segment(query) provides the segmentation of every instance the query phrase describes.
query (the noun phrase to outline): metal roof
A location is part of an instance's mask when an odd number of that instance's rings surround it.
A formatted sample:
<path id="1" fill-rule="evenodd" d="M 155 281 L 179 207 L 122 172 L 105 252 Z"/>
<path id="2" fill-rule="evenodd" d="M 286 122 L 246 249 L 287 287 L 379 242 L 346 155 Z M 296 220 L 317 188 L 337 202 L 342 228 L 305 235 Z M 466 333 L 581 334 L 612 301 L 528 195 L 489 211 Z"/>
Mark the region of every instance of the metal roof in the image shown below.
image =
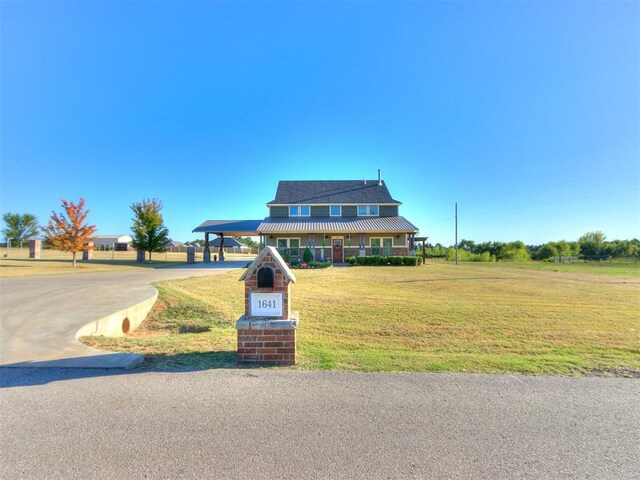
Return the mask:
<path id="1" fill-rule="evenodd" d="M 207 220 L 191 231 L 194 232 L 204 232 L 234 236 L 253 236 L 257 234 L 257 228 L 263 220 Z"/>
<path id="2" fill-rule="evenodd" d="M 271 217 L 265 218 L 257 228 L 258 233 L 262 234 L 281 233 L 360 233 L 399 232 L 418 232 L 417 228 L 402 216 L 393 217 L 320 217 L 298 218 L 277 218 Z"/>
<path id="3" fill-rule="evenodd" d="M 343 180 L 339 181 L 279 181 L 275 199 L 266 205 L 312 204 L 401 204 L 392 198 L 384 181 L 379 185 L 377 180 Z"/>

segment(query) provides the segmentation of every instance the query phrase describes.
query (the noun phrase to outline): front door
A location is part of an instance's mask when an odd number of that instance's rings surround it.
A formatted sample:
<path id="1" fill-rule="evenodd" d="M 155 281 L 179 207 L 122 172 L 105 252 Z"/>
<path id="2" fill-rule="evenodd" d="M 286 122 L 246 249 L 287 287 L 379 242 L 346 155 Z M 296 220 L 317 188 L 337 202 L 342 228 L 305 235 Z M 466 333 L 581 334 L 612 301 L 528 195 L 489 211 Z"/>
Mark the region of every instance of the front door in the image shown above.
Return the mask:
<path id="1" fill-rule="evenodd" d="M 342 263 L 343 261 L 343 239 L 341 238 L 333 238 L 332 240 L 333 248 L 332 246 L 333 256 L 333 263 Z"/>

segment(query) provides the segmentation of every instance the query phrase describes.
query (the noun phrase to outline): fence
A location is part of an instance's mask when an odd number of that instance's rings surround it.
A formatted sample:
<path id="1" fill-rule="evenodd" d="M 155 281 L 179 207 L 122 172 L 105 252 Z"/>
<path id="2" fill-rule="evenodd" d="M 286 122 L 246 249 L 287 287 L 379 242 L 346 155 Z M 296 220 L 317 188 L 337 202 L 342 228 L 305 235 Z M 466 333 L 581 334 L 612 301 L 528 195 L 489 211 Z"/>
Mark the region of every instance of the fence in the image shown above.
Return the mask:
<path id="1" fill-rule="evenodd" d="M 136 262 L 136 250 L 123 251 L 113 250 L 101 250 L 97 249 L 92 252 L 93 260 L 100 261 L 113 261 Z M 186 247 L 174 247 L 174 251 L 170 251 L 152 254 L 152 261 L 161 261 L 181 263 L 185 263 L 187 259 Z M 62 260 L 72 260 L 72 254 L 71 253 L 53 249 L 47 246 L 43 246 L 41 252 L 40 259 L 53 261 Z M 29 259 L 29 248 L 9 247 L 5 246 L 4 248 L 0 247 L 0 256 L 6 259 Z M 240 252 L 238 248 L 235 253 L 231 247 L 228 251 L 225 247 L 225 253 L 231 261 L 235 256 L 239 259 L 251 259 L 253 255 L 257 254 L 257 249 L 253 249 L 253 253 L 249 252 Z M 196 261 L 203 261 L 203 248 L 198 248 L 196 255 Z M 212 249 L 211 252 L 212 257 L 217 254 L 217 250 Z M 77 255 L 77 259 L 81 260 L 82 256 L 81 251 Z"/>

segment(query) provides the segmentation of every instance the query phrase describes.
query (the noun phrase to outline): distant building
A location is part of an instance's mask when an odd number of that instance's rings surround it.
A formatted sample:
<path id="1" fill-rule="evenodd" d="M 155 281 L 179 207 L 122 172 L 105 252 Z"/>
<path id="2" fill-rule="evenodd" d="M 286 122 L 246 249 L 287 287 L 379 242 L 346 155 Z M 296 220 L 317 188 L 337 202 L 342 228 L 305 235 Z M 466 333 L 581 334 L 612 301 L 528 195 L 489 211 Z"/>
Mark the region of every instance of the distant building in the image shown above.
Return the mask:
<path id="1" fill-rule="evenodd" d="M 96 250 L 108 250 L 125 251 L 132 250 L 131 243 L 133 240 L 131 236 L 127 235 L 100 235 L 95 237 L 93 241 Z"/>
<path id="2" fill-rule="evenodd" d="M 187 245 L 184 243 L 179 241 L 171 240 L 167 243 L 167 247 L 170 248 L 186 247 Z"/>

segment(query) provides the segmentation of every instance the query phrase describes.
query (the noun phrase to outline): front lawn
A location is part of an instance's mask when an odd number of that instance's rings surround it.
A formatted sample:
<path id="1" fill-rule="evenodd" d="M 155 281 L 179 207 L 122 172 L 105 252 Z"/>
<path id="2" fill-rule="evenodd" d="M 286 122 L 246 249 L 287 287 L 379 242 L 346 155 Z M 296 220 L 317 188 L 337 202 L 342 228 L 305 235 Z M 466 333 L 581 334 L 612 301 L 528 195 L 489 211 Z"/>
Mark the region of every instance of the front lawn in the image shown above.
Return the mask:
<path id="1" fill-rule="evenodd" d="M 640 282 L 636 276 L 592 275 L 588 273 L 541 271 L 514 268 L 508 264 L 496 265 L 438 263 L 419 267 L 349 267 L 324 270 L 295 270 L 298 282 L 292 286 L 292 309 L 301 312 L 298 339 L 299 368 L 371 371 L 453 372 L 506 372 L 540 374 L 640 375 Z M 145 353 L 147 368 L 208 368 L 235 365 L 235 321 L 243 311 L 243 285 L 238 281 L 241 271 L 226 274 L 159 283 L 160 298 L 151 315 L 138 331 L 123 339 L 89 338 L 85 342 L 103 349 Z"/>

